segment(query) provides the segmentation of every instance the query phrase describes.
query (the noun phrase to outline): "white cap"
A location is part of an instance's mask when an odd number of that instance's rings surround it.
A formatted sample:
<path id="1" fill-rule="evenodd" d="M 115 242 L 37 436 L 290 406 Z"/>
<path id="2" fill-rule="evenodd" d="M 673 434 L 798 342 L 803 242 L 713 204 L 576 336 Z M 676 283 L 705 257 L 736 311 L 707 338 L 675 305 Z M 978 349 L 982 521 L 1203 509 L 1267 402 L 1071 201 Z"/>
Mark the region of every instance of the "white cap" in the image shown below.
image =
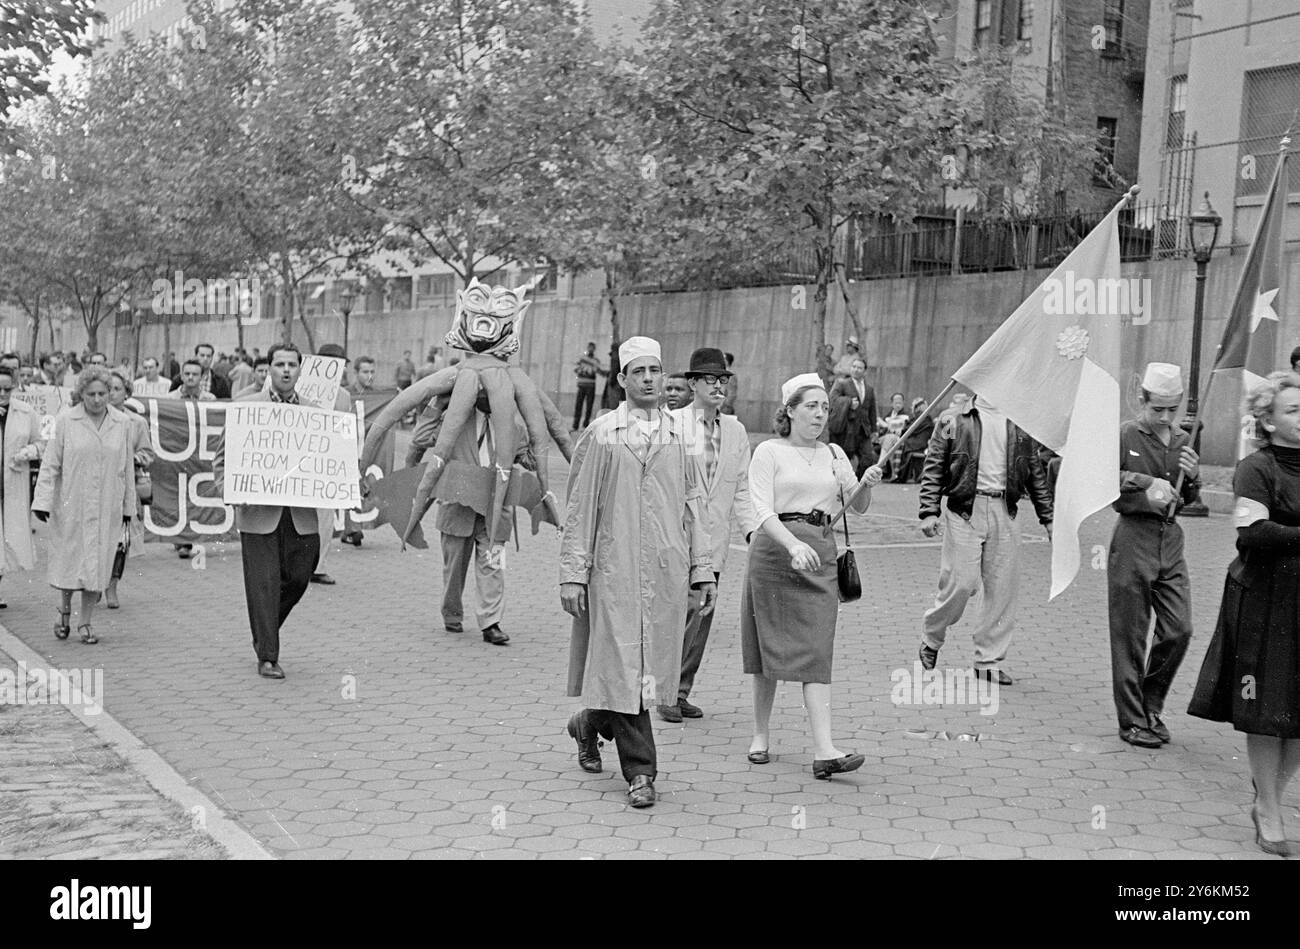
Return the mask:
<path id="1" fill-rule="evenodd" d="M 1184 390 L 1179 366 L 1173 364 L 1158 362 L 1148 363 L 1142 382 L 1142 388 L 1147 391 L 1150 395 L 1162 398 L 1172 398 L 1181 396 Z"/>
<path id="2" fill-rule="evenodd" d="M 798 389 L 808 386 L 824 389 L 825 385 L 820 376 L 815 373 L 809 372 L 794 376 L 782 384 L 782 404 L 788 403 L 789 400 Z"/>
<path id="3" fill-rule="evenodd" d="M 643 336 L 634 336 L 624 341 L 619 348 L 619 357 L 620 367 L 623 372 L 628 372 L 636 360 L 651 357 L 662 364 L 660 344 L 656 340 Z"/>

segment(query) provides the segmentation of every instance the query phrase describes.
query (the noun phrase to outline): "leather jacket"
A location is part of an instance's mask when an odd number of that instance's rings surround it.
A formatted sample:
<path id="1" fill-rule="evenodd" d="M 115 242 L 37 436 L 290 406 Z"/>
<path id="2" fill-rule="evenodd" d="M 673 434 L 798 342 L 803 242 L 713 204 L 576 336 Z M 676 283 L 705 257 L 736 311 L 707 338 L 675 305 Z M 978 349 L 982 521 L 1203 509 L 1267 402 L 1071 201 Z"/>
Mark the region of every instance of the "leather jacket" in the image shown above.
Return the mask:
<path id="1" fill-rule="evenodd" d="M 940 500 L 946 494 L 949 511 L 969 520 L 976 494 L 982 425 L 979 413 L 971 401 L 960 413 L 945 412 L 938 420 L 926 451 L 920 486 L 920 519 L 940 516 Z M 1004 498 L 1010 516 L 1015 518 L 1019 499 L 1027 492 L 1041 523 L 1046 524 L 1053 520 L 1053 500 L 1046 472 L 1038 454 L 1039 444 L 1008 420 L 1006 486 Z"/>

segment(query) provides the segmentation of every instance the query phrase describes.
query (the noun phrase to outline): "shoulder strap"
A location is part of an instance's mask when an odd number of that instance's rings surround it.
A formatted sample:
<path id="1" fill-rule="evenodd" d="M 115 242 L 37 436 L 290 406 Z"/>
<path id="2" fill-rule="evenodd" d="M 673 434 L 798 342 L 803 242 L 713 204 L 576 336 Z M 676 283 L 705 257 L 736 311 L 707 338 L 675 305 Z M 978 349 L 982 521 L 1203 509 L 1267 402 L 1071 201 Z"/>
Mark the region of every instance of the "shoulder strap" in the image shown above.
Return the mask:
<path id="1" fill-rule="evenodd" d="M 841 486 L 839 490 L 841 501 L 841 505 L 843 514 L 842 521 L 844 529 L 846 549 L 851 549 L 851 543 L 848 530 L 848 519 L 845 500 L 843 489 Z"/>

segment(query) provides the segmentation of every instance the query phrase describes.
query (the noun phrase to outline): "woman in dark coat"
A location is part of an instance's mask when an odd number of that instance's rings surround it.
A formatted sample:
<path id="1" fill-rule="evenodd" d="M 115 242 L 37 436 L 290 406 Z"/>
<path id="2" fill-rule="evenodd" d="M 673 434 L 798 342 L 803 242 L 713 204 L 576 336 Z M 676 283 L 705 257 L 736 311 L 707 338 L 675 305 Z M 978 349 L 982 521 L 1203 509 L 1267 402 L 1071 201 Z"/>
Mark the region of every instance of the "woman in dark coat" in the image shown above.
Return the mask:
<path id="1" fill-rule="evenodd" d="M 1234 478 L 1237 559 L 1229 566 L 1218 622 L 1201 669 L 1188 713 L 1214 721 L 1231 722 L 1236 730 L 1244 732 L 1255 797 L 1251 811 L 1258 846 L 1268 853 L 1290 856 L 1280 805 L 1287 785 L 1300 767 L 1300 374 L 1276 372 L 1251 392 L 1246 404 L 1264 446 L 1238 464 Z"/>

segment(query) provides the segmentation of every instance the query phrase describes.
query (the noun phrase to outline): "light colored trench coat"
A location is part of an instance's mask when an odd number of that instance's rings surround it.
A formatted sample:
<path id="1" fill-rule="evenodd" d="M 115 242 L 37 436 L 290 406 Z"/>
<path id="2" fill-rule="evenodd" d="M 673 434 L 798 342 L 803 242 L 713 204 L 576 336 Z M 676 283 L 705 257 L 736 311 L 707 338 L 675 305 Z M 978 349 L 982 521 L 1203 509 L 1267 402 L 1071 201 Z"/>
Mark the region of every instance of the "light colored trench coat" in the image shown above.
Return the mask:
<path id="1" fill-rule="evenodd" d="M 103 591 L 109 581 L 115 549 L 123 534 L 123 518 L 137 513 L 137 500 L 132 456 L 135 436 L 127 415 L 111 407 L 99 429 L 87 416 L 83 405 L 77 405 L 63 411 L 55 418 L 54 433 L 44 451 L 32 509 L 50 512 L 51 544 L 48 578 L 51 586 L 63 590 Z"/>
<path id="2" fill-rule="evenodd" d="M 595 420 L 579 438 L 572 457 L 560 559 L 560 583 L 585 583 L 589 611 L 573 620 L 567 695 L 581 697 L 584 707 L 634 714 L 677 694 L 686 614 L 691 583 L 713 582 L 707 514 L 698 481 L 696 461 L 688 452 L 680 419 L 664 411 L 644 466 L 628 443 L 635 435 L 626 404 Z"/>
<path id="3" fill-rule="evenodd" d="M 30 405 L 11 398 L 4 427 L 3 463 L 3 512 L 0 518 L 0 532 L 3 536 L 3 542 L 0 546 L 0 575 L 16 568 L 31 569 L 35 562 L 30 524 L 30 501 L 31 495 L 30 462 L 21 462 L 16 468 L 12 466 L 12 460 L 19 451 L 29 445 L 40 447 L 40 417 Z"/>

